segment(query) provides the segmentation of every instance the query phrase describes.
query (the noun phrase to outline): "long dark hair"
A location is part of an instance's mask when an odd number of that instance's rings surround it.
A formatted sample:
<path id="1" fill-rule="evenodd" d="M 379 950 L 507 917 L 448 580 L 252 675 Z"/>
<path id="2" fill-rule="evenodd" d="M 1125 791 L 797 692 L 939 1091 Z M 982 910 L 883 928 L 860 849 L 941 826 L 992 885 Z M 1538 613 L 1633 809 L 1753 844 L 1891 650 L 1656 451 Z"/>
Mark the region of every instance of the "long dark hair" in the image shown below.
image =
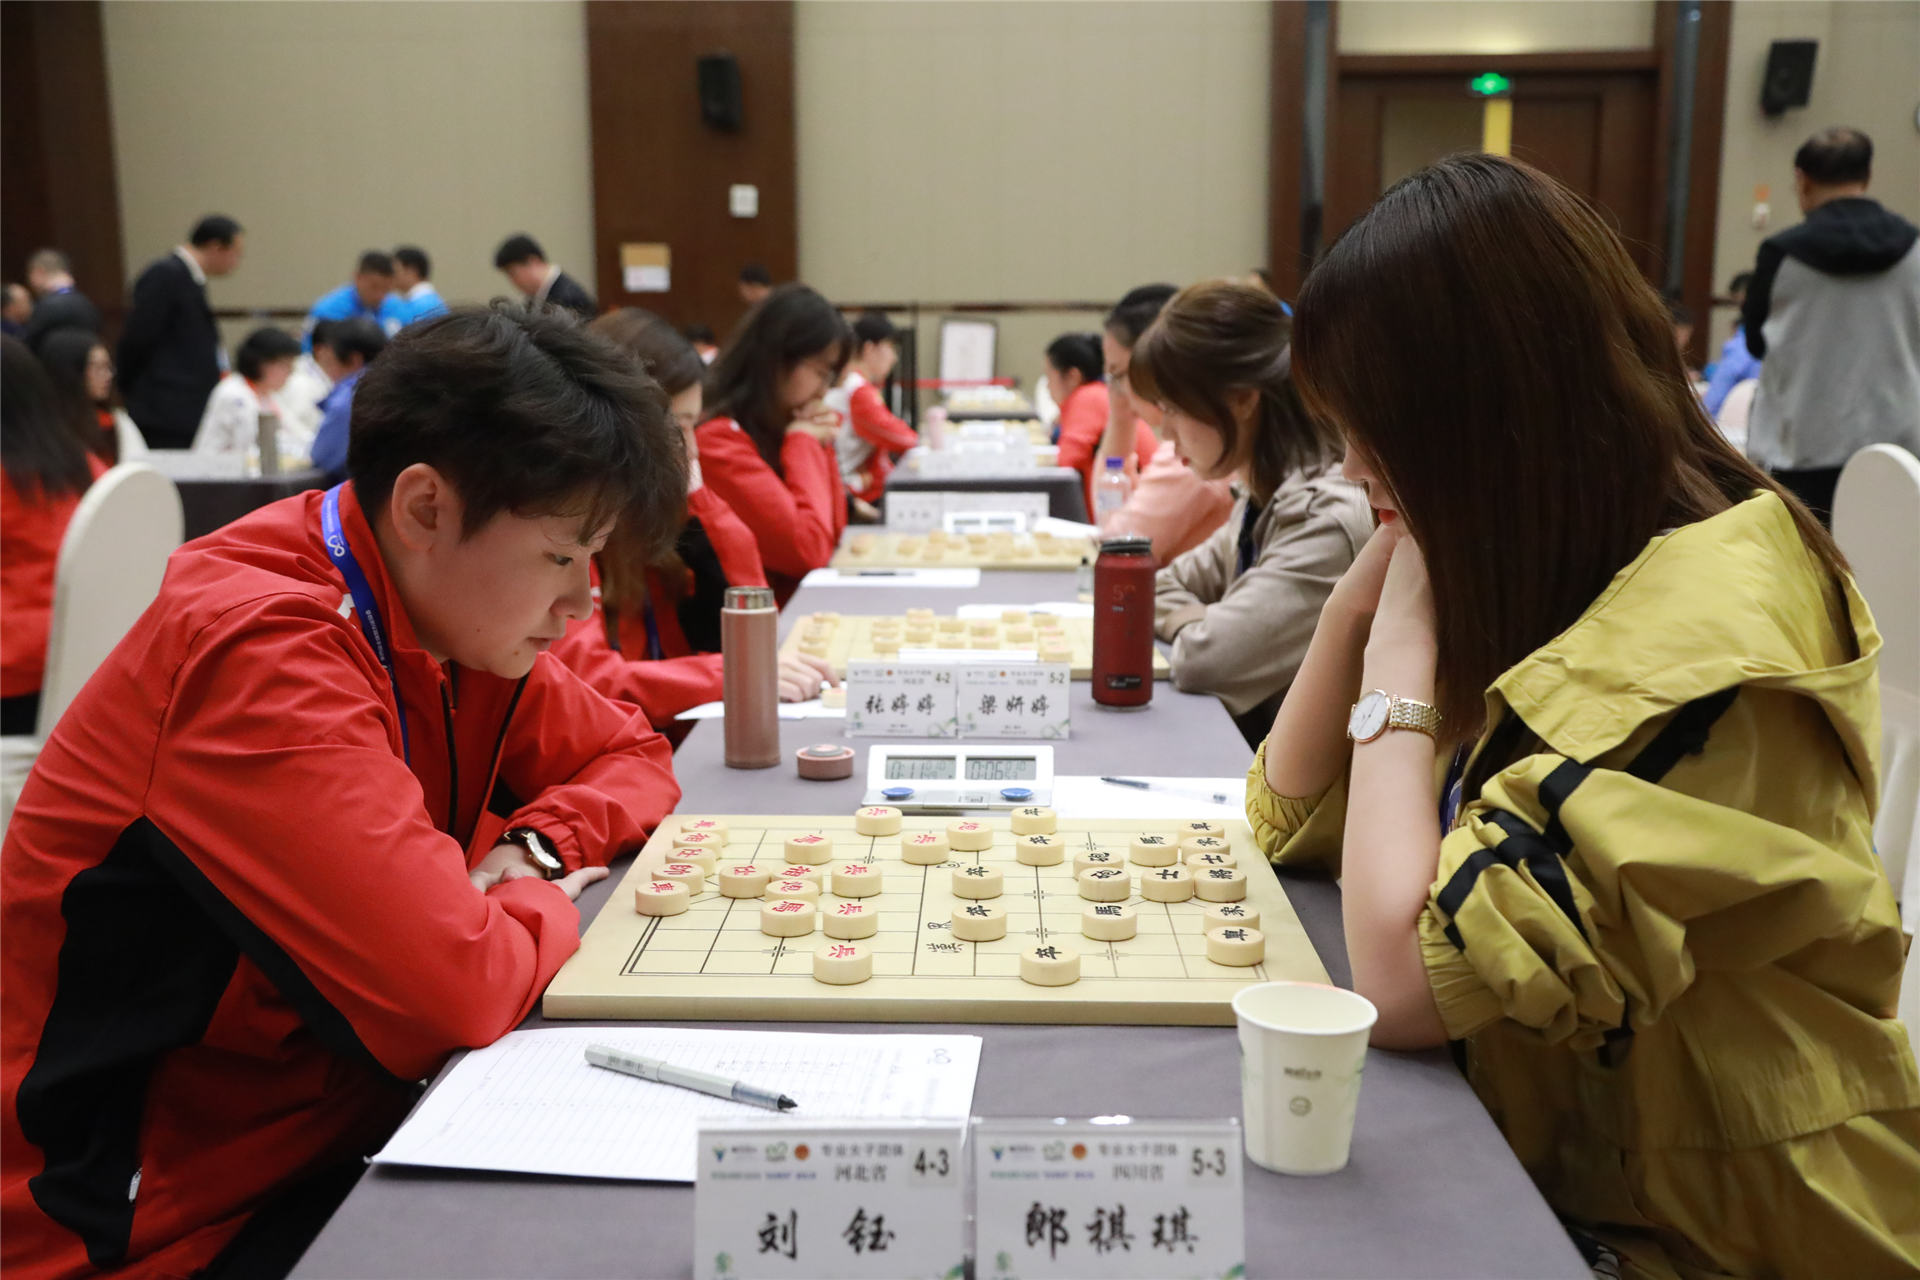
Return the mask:
<path id="1" fill-rule="evenodd" d="M 0 338 L 0 468 L 21 497 L 30 501 L 48 501 L 84 493 L 93 480 L 87 449 L 46 370 L 24 344 L 8 335 Z"/>
<path id="2" fill-rule="evenodd" d="M 1483 692 L 1500 674 L 1571 625 L 1658 531 L 1706 519 L 1763 489 L 1781 494 L 1812 557 L 1832 576 L 1846 571 L 1839 549 L 1808 511 L 1725 442 L 1689 385 L 1665 306 L 1602 217 L 1583 200 L 1528 165 L 1489 154 L 1447 159 L 1400 181 L 1346 231 L 1305 282 L 1294 320 L 1297 379 L 1306 405 L 1370 455 L 1425 556 L 1436 605 L 1440 710 L 1457 740 L 1483 720 Z"/>
<path id="3" fill-rule="evenodd" d="M 114 429 L 101 423 L 101 414 L 111 407 L 92 400 L 87 388 L 87 371 L 94 349 L 107 347 L 104 340 L 93 332 L 77 328 L 62 328 L 45 335 L 39 346 L 38 355 L 51 381 L 62 412 L 70 428 L 89 450 L 110 465 L 118 460 L 118 441 Z"/>
<path id="4" fill-rule="evenodd" d="M 777 472 L 781 472 L 780 453 L 790 417 L 779 391 L 786 374 L 797 363 L 829 352 L 835 382 L 851 354 L 853 336 L 845 318 L 822 295 L 801 283 L 779 285 L 745 316 L 708 372 L 705 388 L 705 413 L 708 418 L 729 417 L 738 422 L 755 444 L 763 459 Z"/>
<path id="5" fill-rule="evenodd" d="M 1329 465 L 1337 454 L 1332 434 L 1305 412 L 1291 377 L 1290 323 L 1273 294 L 1238 281 L 1218 280 L 1188 286 L 1169 301 L 1133 348 L 1128 378 L 1136 395 L 1149 402 L 1174 407 L 1222 433 L 1224 459 L 1230 468 L 1243 470 L 1253 498 L 1264 505 L 1290 473 Z M 1256 415 L 1248 430 L 1242 431 L 1230 402 L 1231 393 L 1250 390 L 1257 394 Z"/>

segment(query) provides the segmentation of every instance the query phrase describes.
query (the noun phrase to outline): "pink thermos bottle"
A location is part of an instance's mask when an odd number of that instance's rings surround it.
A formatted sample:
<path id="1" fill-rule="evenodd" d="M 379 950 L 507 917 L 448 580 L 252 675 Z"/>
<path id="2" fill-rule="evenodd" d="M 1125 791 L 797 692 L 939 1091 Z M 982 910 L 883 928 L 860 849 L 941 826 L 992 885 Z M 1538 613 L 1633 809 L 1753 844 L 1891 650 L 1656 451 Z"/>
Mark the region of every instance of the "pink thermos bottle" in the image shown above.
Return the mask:
<path id="1" fill-rule="evenodd" d="M 1097 703 L 1115 706 L 1140 706 L 1150 701 L 1153 689 L 1153 635 L 1155 566 L 1149 537 L 1126 535 L 1105 539 L 1094 567 L 1092 696 Z"/>

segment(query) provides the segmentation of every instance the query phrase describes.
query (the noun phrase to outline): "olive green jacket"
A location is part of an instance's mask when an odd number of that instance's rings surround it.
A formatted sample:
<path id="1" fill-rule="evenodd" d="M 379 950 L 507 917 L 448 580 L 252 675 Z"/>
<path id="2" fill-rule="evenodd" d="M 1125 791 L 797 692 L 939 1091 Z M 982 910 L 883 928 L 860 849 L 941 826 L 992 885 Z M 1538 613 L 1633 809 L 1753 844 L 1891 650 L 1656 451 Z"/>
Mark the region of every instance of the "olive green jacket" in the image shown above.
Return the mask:
<path id="1" fill-rule="evenodd" d="M 1764 492 L 1720 515 L 1655 538 L 1568 630 L 1503 674 L 1486 694 L 1492 772 L 1444 836 L 1419 943 L 1446 1032 L 1464 1046 L 1468 1077 L 1548 1200 L 1578 1232 L 1621 1251 L 1630 1276 L 1882 1276 L 1920 1272 L 1920 1080 L 1905 1028 L 1893 1018 L 1906 941 L 1871 835 L 1877 788 L 1879 634 L 1852 581 L 1834 585 L 1808 553 L 1781 499 Z M 1265 787 L 1264 746 L 1248 778 L 1248 813 L 1256 838 L 1277 862 L 1338 862 L 1346 784 L 1315 800 L 1282 799 Z"/>

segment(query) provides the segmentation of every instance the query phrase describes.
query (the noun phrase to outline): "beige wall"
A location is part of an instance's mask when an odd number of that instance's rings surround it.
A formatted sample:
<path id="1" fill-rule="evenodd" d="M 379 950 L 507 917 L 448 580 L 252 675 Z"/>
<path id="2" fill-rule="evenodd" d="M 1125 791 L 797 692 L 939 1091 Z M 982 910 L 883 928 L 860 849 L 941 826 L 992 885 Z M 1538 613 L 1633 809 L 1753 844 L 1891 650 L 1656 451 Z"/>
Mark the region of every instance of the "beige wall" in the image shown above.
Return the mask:
<path id="1" fill-rule="evenodd" d="M 131 273 L 175 243 L 204 211 L 228 212 L 247 227 L 248 255 L 240 270 L 209 288 L 216 307 L 303 306 L 347 278 L 359 251 L 418 242 L 434 257 L 436 284 L 449 299 L 482 301 L 509 288 L 490 263 L 503 236 L 524 229 L 591 288 L 594 265 L 583 8 L 578 2 L 424 3 L 222 3 L 217 0 L 107 0 L 105 34 L 126 258 Z"/>
<path id="2" fill-rule="evenodd" d="M 1810 134 L 1825 126 L 1843 124 L 1863 129 L 1875 142 L 1872 194 L 1891 209 L 1920 222 L 1920 132 L 1916 132 L 1914 113 L 1920 102 L 1920 4 L 1902 2 L 1739 0 L 1733 12 L 1714 275 L 1716 291 L 1724 290 L 1733 275 L 1752 266 L 1758 246 L 1765 237 L 1801 221 L 1793 190 L 1792 155 Z M 1768 46 L 1775 39 L 1818 39 L 1810 104 L 1768 119 L 1760 110 L 1759 97 Z M 1756 185 L 1768 185 L 1772 219 L 1763 231 L 1751 225 Z M 1710 335 L 1716 350 L 1735 322 L 1731 308 L 1716 309 Z"/>
<path id="3" fill-rule="evenodd" d="M 1112 300 L 1137 283 L 1243 272 L 1265 259 L 1269 8 L 1256 0 L 1221 3 L 859 3 L 846 0 L 800 0 L 795 19 L 800 262 L 803 277 L 837 300 Z M 1038 373 L 1044 344 L 1064 328 L 1097 329 L 1098 315 L 1001 317 L 1000 370 L 1029 382 Z M 930 323 L 922 333 L 922 352 L 934 352 L 938 333 Z"/>
<path id="4" fill-rule="evenodd" d="M 1496 54 L 1575 50 L 1649 48 L 1653 43 L 1655 4 L 1648 0 L 1343 0 L 1338 9 L 1337 40 L 1340 53 L 1354 54 L 1477 53 Z"/>

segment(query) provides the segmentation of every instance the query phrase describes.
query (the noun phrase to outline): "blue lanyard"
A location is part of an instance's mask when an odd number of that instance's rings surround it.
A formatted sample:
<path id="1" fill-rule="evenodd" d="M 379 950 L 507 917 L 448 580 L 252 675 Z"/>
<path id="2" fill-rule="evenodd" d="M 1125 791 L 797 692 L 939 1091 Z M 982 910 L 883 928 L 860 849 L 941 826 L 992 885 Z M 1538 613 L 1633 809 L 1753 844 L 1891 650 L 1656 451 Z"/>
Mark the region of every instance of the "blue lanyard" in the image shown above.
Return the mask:
<path id="1" fill-rule="evenodd" d="M 410 766 L 410 742 L 406 717 L 388 641 L 388 633 L 371 588 L 345 537 L 339 511 L 339 497 L 342 485 L 336 485 L 324 494 L 322 506 L 323 539 L 331 560 L 344 579 L 351 595 L 362 631 L 388 673 L 400 722 L 403 745 L 403 758 Z"/>
<path id="2" fill-rule="evenodd" d="M 1456 752 L 1448 771 L 1439 808 L 1442 836 L 1448 833 L 1457 822 L 1463 802 L 1464 776 L 1471 745 L 1462 745 Z"/>
<path id="3" fill-rule="evenodd" d="M 649 596 L 643 603 L 643 621 L 647 644 L 646 659 L 651 660 L 660 660 L 665 657 L 658 625 Z"/>

